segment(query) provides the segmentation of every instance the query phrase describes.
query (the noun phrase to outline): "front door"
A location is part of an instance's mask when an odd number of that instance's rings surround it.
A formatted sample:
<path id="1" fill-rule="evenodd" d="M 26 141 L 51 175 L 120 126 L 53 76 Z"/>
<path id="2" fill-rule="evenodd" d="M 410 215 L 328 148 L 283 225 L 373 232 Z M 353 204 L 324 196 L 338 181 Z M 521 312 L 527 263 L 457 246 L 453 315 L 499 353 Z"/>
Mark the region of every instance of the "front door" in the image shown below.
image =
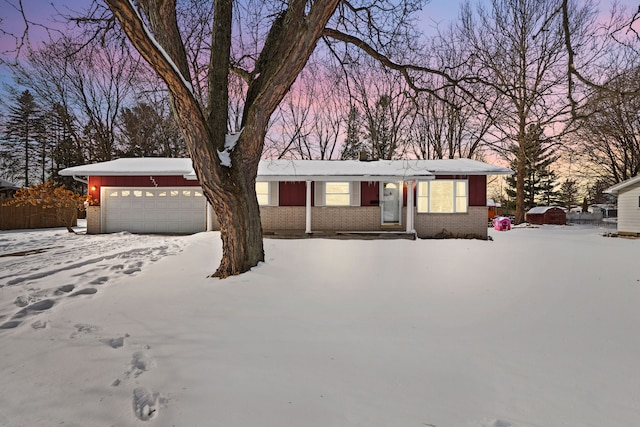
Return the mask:
<path id="1" fill-rule="evenodd" d="M 399 224 L 401 216 L 400 205 L 401 201 L 400 194 L 400 184 L 397 182 L 383 182 L 381 187 L 382 195 L 382 204 L 381 208 L 382 220 L 382 224 Z"/>

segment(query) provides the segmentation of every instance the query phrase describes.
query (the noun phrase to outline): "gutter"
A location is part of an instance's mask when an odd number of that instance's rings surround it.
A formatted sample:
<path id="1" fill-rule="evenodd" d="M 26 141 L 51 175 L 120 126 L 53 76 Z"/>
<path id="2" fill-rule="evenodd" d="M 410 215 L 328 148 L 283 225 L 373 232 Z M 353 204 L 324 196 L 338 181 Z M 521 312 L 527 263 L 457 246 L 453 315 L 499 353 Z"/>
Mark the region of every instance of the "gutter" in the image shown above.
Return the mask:
<path id="1" fill-rule="evenodd" d="M 88 179 L 83 179 L 79 177 L 76 175 L 72 175 L 72 176 L 74 180 L 82 183 L 86 185 L 88 185 Z"/>

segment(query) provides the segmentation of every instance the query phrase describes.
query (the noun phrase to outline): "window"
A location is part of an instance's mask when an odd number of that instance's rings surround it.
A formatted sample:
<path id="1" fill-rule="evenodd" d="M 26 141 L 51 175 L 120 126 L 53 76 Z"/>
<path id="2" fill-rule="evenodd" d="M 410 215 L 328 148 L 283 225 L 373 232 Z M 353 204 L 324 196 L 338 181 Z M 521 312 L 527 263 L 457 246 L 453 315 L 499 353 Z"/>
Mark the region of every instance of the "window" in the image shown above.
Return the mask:
<path id="1" fill-rule="evenodd" d="M 350 182 L 327 182 L 325 185 L 325 206 L 350 206 Z"/>
<path id="2" fill-rule="evenodd" d="M 418 183 L 417 198 L 417 209 L 419 213 L 467 213 L 468 199 L 467 189 L 468 185 L 466 180 L 434 180 L 432 181 L 423 181 Z"/>
<path id="3" fill-rule="evenodd" d="M 265 206 L 269 205 L 269 186 L 270 188 L 269 182 L 256 182 L 255 187 L 256 194 L 259 206 Z"/>

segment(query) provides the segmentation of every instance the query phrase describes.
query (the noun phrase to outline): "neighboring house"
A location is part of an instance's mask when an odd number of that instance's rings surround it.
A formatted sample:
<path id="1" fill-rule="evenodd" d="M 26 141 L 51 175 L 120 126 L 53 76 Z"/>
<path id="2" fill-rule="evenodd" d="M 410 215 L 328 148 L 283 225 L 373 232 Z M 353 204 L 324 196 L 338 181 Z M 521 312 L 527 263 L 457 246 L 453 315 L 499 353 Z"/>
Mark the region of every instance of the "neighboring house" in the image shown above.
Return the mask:
<path id="1" fill-rule="evenodd" d="M 618 199 L 617 220 L 617 230 L 620 235 L 640 235 L 640 175 L 617 184 L 605 190 L 605 193 L 616 195 Z"/>
<path id="2" fill-rule="evenodd" d="M 343 161 L 299 160 L 262 160 L 259 165 L 256 188 L 264 234 L 382 233 L 389 232 L 410 234 L 425 238 L 442 236 L 487 238 L 487 211 L 486 184 L 488 175 L 513 174 L 510 169 L 468 159 L 441 160 Z M 113 161 L 64 169 L 59 174 L 88 180 L 89 193 L 95 202 L 88 209 L 88 233 L 123 231 L 137 232 L 186 233 L 218 229 L 217 221 L 207 204 L 189 159 L 145 158 L 126 158 Z"/>
<path id="3" fill-rule="evenodd" d="M 588 206 L 588 212 L 600 214 L 604 218 L 616 218 L 618 215 L 616 206 L 608 204 L 597 204 Z"/>
<path id="4" fill-rule="evenodd" d="M 3 179 L 0 179 L 0 204 L 12 198 L 15 193 L 20 187 L 13 183 Z"/>
<path id="5" fill-rule="evenodd" d="M 539 206 L 532 208 L 526 212 L 525 218 L 528 223 L 541 225 L 544 224 L 551 224 L 562 225 L 566 224 L 567 219 L 565 209 L 555 206 Z"/>

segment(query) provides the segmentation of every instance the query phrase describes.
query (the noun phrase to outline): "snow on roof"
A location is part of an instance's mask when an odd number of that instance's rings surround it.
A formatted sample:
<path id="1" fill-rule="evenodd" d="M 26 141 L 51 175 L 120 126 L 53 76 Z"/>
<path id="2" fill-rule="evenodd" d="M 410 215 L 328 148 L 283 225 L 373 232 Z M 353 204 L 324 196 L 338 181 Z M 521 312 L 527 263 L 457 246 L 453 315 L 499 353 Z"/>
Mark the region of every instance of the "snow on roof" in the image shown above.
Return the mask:
<path id="1" fill-rule="evenodd" d="M 147 157 L 143 158 L 125 158 L 104 162 L 86 165 L 67 168 L 60 171 L 59 174 L 65 176 L 135 176 L 158 175 L 184 175 L 195 174 L 192 165 L 191 159 L 187 158 L 154 158 Z"/>
<path id="2" fill-rule="evenodd" d="M 622 190 L 626 188 L 634 185 L 640 182 L 640 175 L 635 177 L 621 182 L 603 191 L 606 193 L 611 194 L 618 194 L 620 190 Z"/>
<path id="3" fill-rule="evenodd" d="M 565 210 L 561 207 L 557 206 L 538 206 L 532 208 L 525 213 L 530 214 L 543 214 L 547 212 L 548 210 L 553 209 L 558 209 Z"/>
<path id="4" fill-rule="evenodd" d="M 11 182 L 0 178 L 0 189 L 19 189 L 20 187 L 15 184 Z"/>
<path id="5" fill-rule="evenodd" d="M 350 178 L 355 180 L 365 178 L 419 178 L 428 179 L 434 175 L 480 175 L 513 174 L 510 169 L 470 159 L 446 159 L 444 160 L 390 160 L 368 161 L 346 160 L 342 161 L 330 160 L 261 160 L 258 169 L 258 180 L 273 181 L 295 178 L 299 180 L 312 179 Z M 111 161 L 68 168 L 60 171 L 60 175 L 69 176 L 112 176 L 181 175 L 189 179 L 197 179 L 190 158 L 124 158 Z"/>
<path id="6" fill-rule="evenodd" d="M 272 180 L 295 177 L 299 179 L 310 178 L 327 178 L 340 177 L 361 178 L 365 177 L 426 178 L 436 175 L 477 175 L 512 174 L 512 170 L 469 159 L 447 159 L 445 160 L 388 160 L 368 161 L 346 160 L 342 161 L 324 160 L 264 160 L 260 162 L 257 179 Z"/>

